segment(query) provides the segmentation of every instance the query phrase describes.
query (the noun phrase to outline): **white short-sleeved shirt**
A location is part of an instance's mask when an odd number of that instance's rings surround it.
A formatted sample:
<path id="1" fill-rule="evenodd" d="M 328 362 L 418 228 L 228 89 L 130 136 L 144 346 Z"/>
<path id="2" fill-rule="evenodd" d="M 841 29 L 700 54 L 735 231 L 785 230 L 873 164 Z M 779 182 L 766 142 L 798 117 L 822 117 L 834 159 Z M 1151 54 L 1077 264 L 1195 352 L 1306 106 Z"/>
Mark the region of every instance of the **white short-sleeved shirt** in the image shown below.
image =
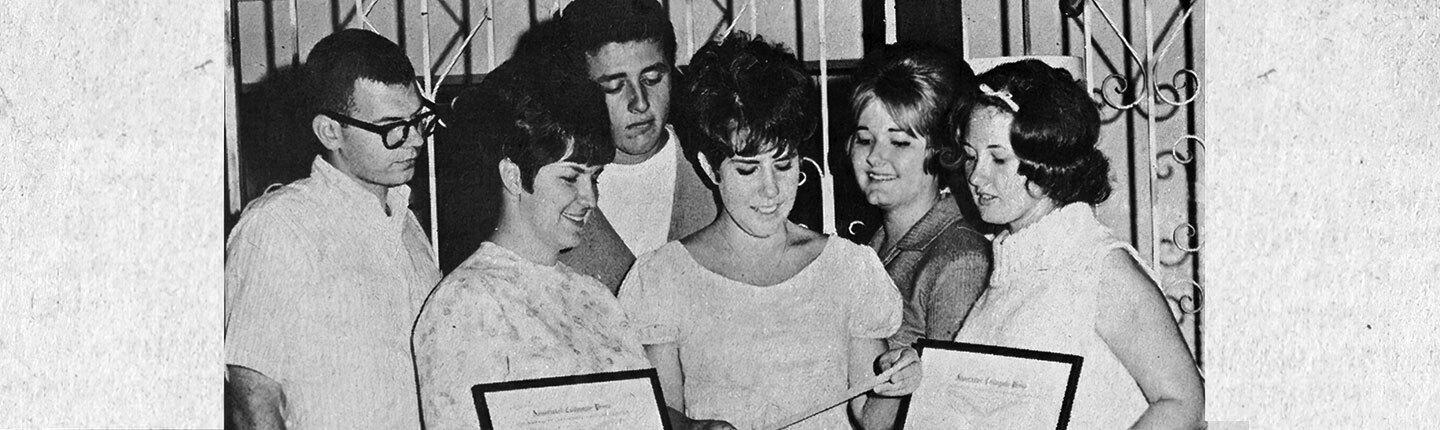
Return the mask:
<path id="1" fill-rule="evenodd" d="M 420 424 L 409 339 L 413 322 L 427 293 L 439 279 L 439 271 L 419 224 L 407 207 L 409 189 L 403 186 L 390 189 L 386 197 L 391 216 L 386 216 L 374 194 L 317 156 L 310 177 L 274 190 L 251 203 L 233 230 L 226 247 L 225 362 L 254 369 L 279 382 L 285 392 L 288 418 L 297 428 L 418 428 Z"/>
<path id="2" fill-rule="evenodd" d="M 617 234 L 634 255 L 642 255 L 665 244 L 670 230 L 679 153 L 679 141 L 673 129 L 667 125 L 668 138 L 661 150 L 648 159 L 634 165 L 608 164 L 597 180 L 598 205 Z"/>
<path id="3" fill-rule="evenodd" d="M 639 258 L 620 289 L 620 301 L 627 310 L 643 344 L 676 343 L 684 370 L 685 413 L 692 418 L 725 420 L 743 429 L 771 423 L 848 391 L 849 342 L 854 338 L 881 339 L 896 333 L 901 321 L 900 295 L 872 249 L 831 236 L 820 255 L 792 278 L 773 286 L 759 287 L 732 280 L 702 267 L 677 240 Z M 849 429 L 847 408 L 842 405 L 803 421 L 790 429 Z"/>

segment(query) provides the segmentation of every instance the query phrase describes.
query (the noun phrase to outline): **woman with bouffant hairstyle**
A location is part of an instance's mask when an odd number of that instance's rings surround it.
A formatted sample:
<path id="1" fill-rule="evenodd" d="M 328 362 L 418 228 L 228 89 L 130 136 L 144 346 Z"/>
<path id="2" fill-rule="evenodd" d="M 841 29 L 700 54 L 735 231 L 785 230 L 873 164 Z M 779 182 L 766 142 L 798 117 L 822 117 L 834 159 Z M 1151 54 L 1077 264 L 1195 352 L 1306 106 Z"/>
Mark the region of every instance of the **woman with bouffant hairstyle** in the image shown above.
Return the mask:
<path id="1" fill-rule="evenodd" d="M 1096 146 L 1100 125 L 1095 105 L 1069 73 L 1032 60 L 1001 65 L 979 77 L 979 96 L 960 132 L 964 143 L 968 181 L 983 220 L 1005 227 L 993 240 L 994 266 L 988 290 L 979 298 L 957 336 L 956 341 L 1080 355 L 1084 359 L 1070 418 L 1069 428 L 1196 428 L 1203 422 L 1203 381 L 1152 273 L 1139 260 L 1134 249 L 1097 220 L 1093 207 L 1109 197 L 1108 161 Z M 1012 428 L 1008 422 L 989 422 L 983 428 Z"/>
<path id="2" fill-rule="evenodd" d="M 872 250 L 845 240 L 811 231 L 787 219 L 795 202 L 800 166 L 798 148 L 817 131 L 815 87 L 801 64 L 789 51 L 739 32 L 721 41 L 711 41 L 694 55 L 684 88 L 688 127 L 695 135 L 686 139 L 719 198 L 719 212 L 712 223 L 692 234 L 639 257 L 620 289 L 620 300 L 633 320 L 648 358 L 656 367 L 667 405 L 693 418 L 725 421 L 716 425 L 749 429 L 776 424 L 817 405 L 834 406 L 787 428 L 824 430 L 849 428 L 852 418 L 865 424 L 880 416 L 874 397 L 907 395 L 919 385 L 920 367 L 900 365 L 917 357 L 913 348 L 886 350 L 885 340 L 901 325 L 899 295 Z M 884 383 L 841 406 L 831 402 L 897 364 L 901 369 Z"/>

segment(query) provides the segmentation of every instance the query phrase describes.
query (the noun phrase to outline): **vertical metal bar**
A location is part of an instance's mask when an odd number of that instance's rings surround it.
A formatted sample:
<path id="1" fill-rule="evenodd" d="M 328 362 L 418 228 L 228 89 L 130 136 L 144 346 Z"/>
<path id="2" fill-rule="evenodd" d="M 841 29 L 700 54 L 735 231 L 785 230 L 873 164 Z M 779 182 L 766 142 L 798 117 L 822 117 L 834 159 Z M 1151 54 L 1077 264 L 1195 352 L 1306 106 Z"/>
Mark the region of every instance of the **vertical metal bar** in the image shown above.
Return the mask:
<path id="1" fill-rule="evenodd" d="M 971 57 L 970 40 L 970 28 L 968 27 L 963 2 L 959 2 L 961 10 L 959 14 L 962 28 L 961 34 L 960 53 L 962 58 L 968 61 Z"/>
<path id="2" fill-rule="evenodd" d="M 1082 16 L 1081 14 L 1083 35 L 1084 69 L 1087 95 L 1092 90 L 1093 86 L 1092 48 L 1093 36 L 1090 25 L 1090 8 L 1086 7 L 1082 7 Z M 1098 7 L 1098 0 L 1092 0 L 1092 4 Z"/>
<path id="3" fill-rule="evenodd" d="M 421 18 L 422 48 L 423 84 L 427 97 L 433 101 L 437 92 L 438 85 L 438 81 L 443 81 L 443 76 L 438 79 L 431 79 L 435 69 L 432 60 L 430 33 L 430 25 L 429 8 L 430 0 L 421 0 L 420 12 Z"/>
<path id="4" fill-rule="evenodd" d="M 685 22 L 687 46 L 687 52 L 689 56 L 693 56 L 696 51 L 694 36 L 693 0 L 685 0 Z"/>
<path id="5" fill-rule="evenodd" d="M 1157 172 L 1155 100 L 1158 90 L 1153 78 L 1153 73 L 1157 66 L 1154 57 L 1154 46 L 1153 23 L 1151 9 L 1149 0 L 1142 0 L 1142 11 L 1145 21 L 1145 37 L 1143 41 L 1145 46 L 1146 56 L 1141 65 L 1142 78 L 1149 91 L 1146 95 L 1147 153 L 1149 167 L 1148 178 L 1148 190 L 1149 198 L 1147 202 L 1150 216 L 1150 268 L 1159 268 L 1159 255 L 1158 218 L 1156 214 L 1156 191 Z"/>
<path id="6" fill-rule="evenodd" d="M 362 4 L 362 0 L 354 0 L 354 13 L 356 18 L 359 22 L 359 28 L 363 29 L 369 26 L 368 19 L 364 13 L 363 5 Z"/>
<path id="7" fill-rule="evenodd" d="M 1031 9 L 1029 0 L 1021 0 L 1022 39 L 1022 55 L 1028 56 L 1032 54 L 1031 31 Z"/>
<path id="8" fill-rule="evenodd" d="M 289 5 L 289 19 L 291 24 L 292 36 L 292 67 L 297 67 L 301 64 L 300 57 L 300 50 L 298 16 L 298 0 L 290 0 Z"/>
<path id="9" fill-rule="evenodd" d="M 1196 234 L 1197 245 L 1205 242 L 1202 234 L 1205 230 L 1201 226 L 1201 222 L 1204 218 L 1205 203 L 1204 194 L 1205 187 L 1203 182 L 1204 166 L 1205 161 L 1196 156 L 1197 152 L 1191 152 L 1193 159 L 1192 169 L 1194 173 L 1191 179 L 1191 191 L 1195 209 L 1192 213 Z M 1204 347 L 1202 335 L 1203 319 L 1201 309 L 1196 309 L 1193 321 L 1193 340 L 1194 354 L 1197 367 L 1203 368 L 1205 362 L 1203 353 Z M 1200 251 L 1196 250 L 1194 259 L 1193 278 L 1198 285 L 1205 285 L 1204 266 L 1206 262 L 1201 258 Z M 1191 292 L 1197 305 L 1203 306 L 1203 302 L 1206 298 L 1201 287 L 1192 287 Z M 1199 102 L 1190 107 L 1190 118 L 1203 118 L 1202 114 L 1195 113 L 1202 107 Z M 1193 55 L 1193 42 L 1187 30 L 1186 51 L 1188 56 Z M 1202 134 L 1196 128 L 1203 128 L 1203 123 L 1189 129 L 1192 134 Z M 1199 7 L 1198 1 L 1190 4 L 1190 9 L 1187 13 L 1193 12 L 1193 8 Z M 1193 90 L 1198 93 L 1204 87 L 1199 85 L 1201 80 L 1197 79 L 1197 87 Z M 1186 66 L 1193 69 L 1194 65 L 1191 61 L 1187 61 Z M 1192 144 L 1192 151 L 1201 149 Z M 1193 24 L 1187 22 L 1187 29 Z M 1200 27 L 1204 29 L 1203 20 Z M 1204 17 L 1203 12 L 1200 17 Z"/>
<path id="10" fill-rule="evenodd" d="M 896 0 L 885 0 L 883 6 L 885 33 L 885 44 L 893 44 L 897 42 L 897 19 Z"/>
<path id="11" fill-rule="evenodd" d="M 435 160 L 435 153 L 436 147 L 433 142 L 427 142 L 426 150 L 427 166 L 427 182 L 429 193 L 429 221 L 432 256 L 438 261 L 439 257 L 440 238 L 438 232 L 438 203 L 437 174 Z M 438 92 L 438 88 L 444 77 L 432 78 L 433 67 L 431 50 L 429 4 L 431 0 L 421 0 L 421 17 L 423 80 L 429 100 L 435 100 Z"/>
<path id="12" fill-rule="evenodd" d="M 750 32 L 752 36 L 758 34 L 758 10 L 759 6 L 756 4 L 756 0 L 750 0 Z"/>
<path id="13" fill-rule="evenodd" d="M 262 2 L 263 8 L 263 19 L 265 32 L 264 39 L 265 48 L 266 70 L 267 75 L 274 75 L 278 68 L 276 54 L 276 26 L 273 8 L 274 8 L 273 0 L 266 0 Z"/>
<path id="14" fill-rule="evenodd" d="M 238 86 L 237 79 L 235 47 L 238 46 L 232 32 L 232 22 L 238 19 L 232 9 L 234 2 L 226 2 L 225 16 L 226 22 L 226 41 L 231 44 L 231 49 L 226 50 L 227 55 L 225 73 L 225 147 L 228 197 L 227 202 L 227 210 L 229 215 L 234 215 L 239 213 L 242 207 L 241 198 L 238 146 L 238 115 L 237 96 Z"/>
<path id="15" fill-rule="evenodd" d="M 495 30 L 496 23 L 491 21 L 487 27 L 487 57 L 488 67 L 487 74 L 496 67 Z M 480 19 L 485 20 L 489 19 L 490 15 L 494 9 L 494 0 L 486 0 L 486 8 L 484 16 Z"/>
<path id="16" fill-rule="evenodd" d="M 826 25 L 826 12 L 827 0 L 819 0 L 817 9 L 820 52 L 820 70 L 822 159 L 821 163 L 823 167 L 821 175 L 822 211 L 822 232 L 828 235 L 836 234 L 835 192 L 834 177 L 830 165 L 830 127 L 828 67 L 828 45 Z"/>

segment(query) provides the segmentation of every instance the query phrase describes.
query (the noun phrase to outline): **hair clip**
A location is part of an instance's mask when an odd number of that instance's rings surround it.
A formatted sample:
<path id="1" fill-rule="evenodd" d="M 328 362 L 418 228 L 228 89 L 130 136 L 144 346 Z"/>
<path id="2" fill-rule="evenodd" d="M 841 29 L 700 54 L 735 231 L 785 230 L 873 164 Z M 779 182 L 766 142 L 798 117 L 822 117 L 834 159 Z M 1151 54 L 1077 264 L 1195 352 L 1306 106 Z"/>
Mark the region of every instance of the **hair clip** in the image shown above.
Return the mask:
<path id="1" fill-rule="evenodd" d="M 1012 96 L 1009 92 L 1003 91 L 997 91 L 985 84 L 980 84 L 979 89 L 981 93 L 987 96 L 991 96 L 1001 100 L 1017 114 L 1019 110 L 1018 104 L 1014 101 Z"/>

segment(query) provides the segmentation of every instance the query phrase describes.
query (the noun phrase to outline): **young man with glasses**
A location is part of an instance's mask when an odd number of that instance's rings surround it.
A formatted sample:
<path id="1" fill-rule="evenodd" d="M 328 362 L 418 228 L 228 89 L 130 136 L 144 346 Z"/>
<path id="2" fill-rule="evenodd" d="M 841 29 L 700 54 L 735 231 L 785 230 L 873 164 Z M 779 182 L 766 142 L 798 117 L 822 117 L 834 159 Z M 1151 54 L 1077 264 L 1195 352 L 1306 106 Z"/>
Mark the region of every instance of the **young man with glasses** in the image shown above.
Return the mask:
<path id="1" fill-rule="evenodd" d="M 409 335 L 424 299 L 441 276 L 425 236 L 409 206 L 410 189 L 405 185 L 413 176 L 419 150 L 435 126 L 434 112 L 415 87 L 413 66 L 395 43 L 367 30 L 347 29 L 323 38 L 310 53 L 304 66 L 311 129 L 325 149 L 313 162 L 311 176 L 267 193 L 248 205 L 226 244 L 226 321 L 227 403 L 235 421 L 260 427 L 341 428 L 420 428 L 418 401 Z"/>

